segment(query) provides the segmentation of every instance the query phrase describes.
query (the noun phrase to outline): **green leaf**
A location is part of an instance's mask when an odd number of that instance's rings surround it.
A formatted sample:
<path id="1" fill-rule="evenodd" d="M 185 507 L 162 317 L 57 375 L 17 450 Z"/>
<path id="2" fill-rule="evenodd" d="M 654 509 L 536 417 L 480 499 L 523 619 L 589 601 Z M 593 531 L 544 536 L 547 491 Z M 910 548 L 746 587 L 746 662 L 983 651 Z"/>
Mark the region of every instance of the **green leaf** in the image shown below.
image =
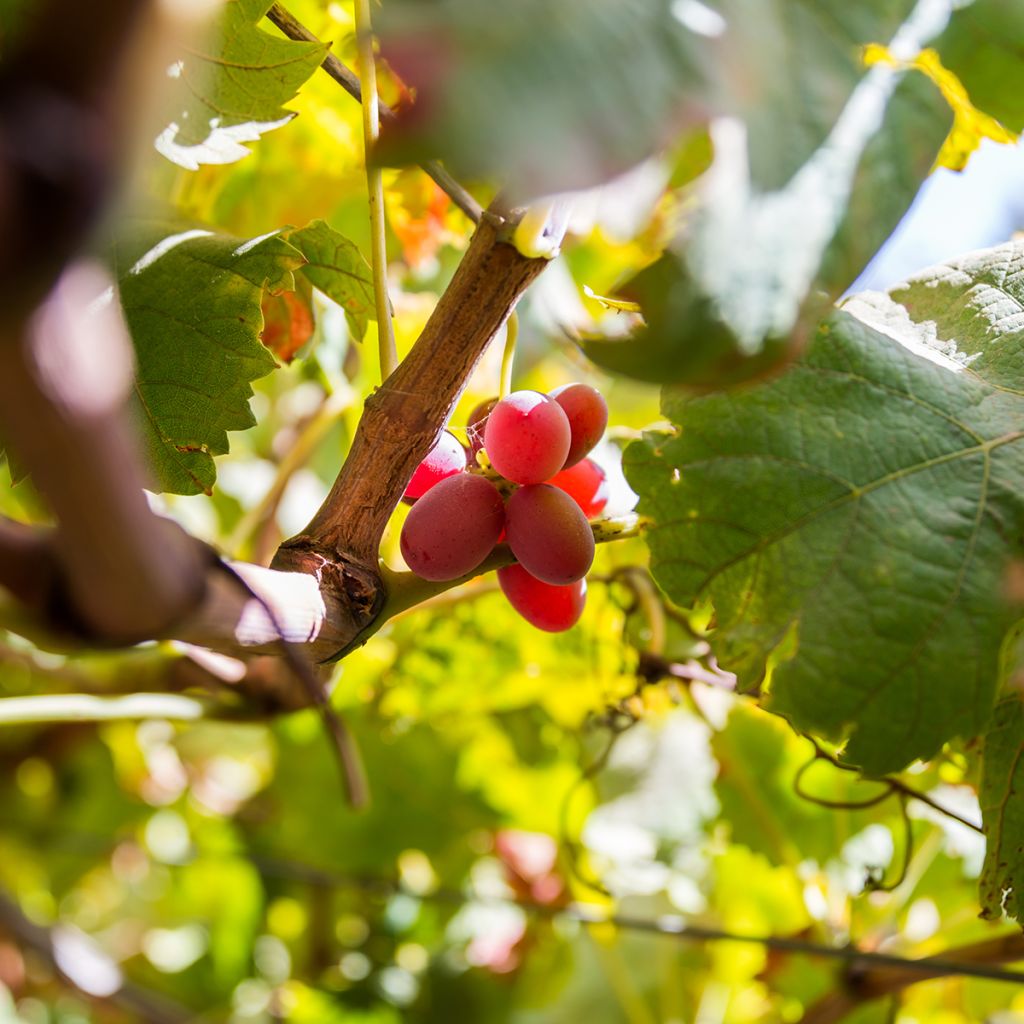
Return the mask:
<path id="1" fill-rule="evenodd" d="M 723 667 L 736 672 L 744 689 L 763 685 L 771 669 L 769 706 L 805 730 L 849 741 L 847 759 L 877 775 L 930 755 L 948 738 L 973 735 L 985 727 L 999 682 L 1001 645 L 1021 613 L 1003 597 L 1006 567 L 1020 549 L 1024 514 L 1023 396 L 981 375 L 1020 359 L 1024 335 L 1011 320 L 969 321 L 974 333 L 957 339 L 959 353 L 984 343 L 988 362 L 976 372 L 921 341 L 910 324 L 889 328 L 894 341 L 842 311 L 823 326 L 804 359 L 777 382 L 738 394 L 691 399 L 666 391 L 662 408 L 680 432 L 649 435 L 626 452 L 627 477 L 641 497 L 639 510 L 654 520 L 649 535 L 653 573 L 672 599 L 683 605 L 709 595 L 717 612 L 716 652 Z M 1018 289 L 1024 246 L 991 250 L 984 264 Z"/>
<path id="2" fill-rule="evenodd" d="M 971 373 L 1002 389 L 1018 389 L 1024 379 L 1024 324 L 1020 315 L 1024 298 L 1024 244 L 1012 243 L 973 253 L 927 269 L 885 293 L 867 292 L 851 297 L 843 307 L 884 334 L 912 343 L 955 367 L 969 364 Z"/>
<path id="3" fill-rule="evenodd" d="M 1014 0 L 975 0 L 955 12 L 946 31 L 936 45 L 943 65 L 957 76 L 966 88 L 972 102 L 977 108 L 999 120 L 1007 128 L 1018 133 L 1024 130 L 1024 63 L 1020 58 L 1024 47 L 1024 6 Z"/>
<path id="4" fill-rule="evenodd" d="M 829 301 L 838 297 L 855 279 L 905 213 L 933 164 L 951 124 L 951 115 L 937 89 L 917 75 L 904 79 L 891 68 L 876 67 L 857 87 L 830 139 L 821 146 L 785 187 L 770 193 L 758 192 L 742 168 L 746 158 L 735 130 L 717 133 L 716 161 L 696 196 L 692 213 L 666 253 L 621 289 L 640 302 L 647 324 L 626 340 L 595 340 L 584 343 L 586 355 L 603 367 L 644 380 L 683 384 L 698 389 L 724 388 L 767 374 L 798 354 Z"/>
<path id="5" fill-rule="evenodd" d="M 864 74 L 860 50 L 868 43 L 890 41 L 915 7 L 913 0 L 780 0 L 719 0 L 716 4 L 729 27 L 718 42 L 722 112 L 741 117 L 747 127 L 751 179 L 756 191 L 774 192 L 785 186 L 825 141 Z"/>
<path id="6" fill-rule="evenodd" d="M 731 386 L 764 375 L 791 359 L 799 351 L 799 339 L 790 339 L 786 333 L 759 334 L 753 344 L 742 344 L 725 310 L 701 287 L 686 255 L 669 251 L 634 277 L 619 293 L 640 305 L 646 323 L 626 339 L 591 339 L 583 342 L 584 354 L 603 369 L 652 383 L 675 382 L 700 390 Z M 823 312 L 824 301 L 817 308 Z"/>
<path id="7" fill-rule="evenodd" d="M 265 289 L 273 293 L 294 288 L 293 272 L 303 264 L 303 256 L 274 233 L 247 241 L 165 220 L 134 221 L 129 232 L 115 243 L 113 258 L 123 308 L 136 350 L 137 374 L 134 405 L 157 489 L 174 493 L 191 494 L 211 491 L 216 475 L 213 457 L 229 451 L 227 431 L 247 429 L 256 423 L 247 402 L 252 395 L 250 382 L 269 373 L 276 363 L 258 339 L 263 326 L 261 303 Z"/>
<path id="8" fill-rule="evenodd" d="M 748 126 L 752 182 L 757 190 L 781 188 L 823 142 L 863 72 L 861 46 L 891 39 L 913 7 L 913 0 L 867 0 L 853 5 L 843 0 L 720 0 L 712 5 L 664 0 L 632 5 L 603 0 L 559 4 L 556 17 L 545 0 L 522 1 L 496 18 L 489 0 L 441 0 L 431 4 L 402 0 L 385 5 L 379 22 L 384 52 L 390 63 L 418 92 L 417 101 L 382 148 L 386 158 L 407 162 L 440 155 L 468 175 L 498 176 L 531 196 L 602 182 L 660 149 L 667 142 L 666 125 L 677 135 L 716 116 L 737 118 Z"/>
<path id="9" fill-rule="evenodd" d="M 344 308 L 351 333 L 360 341 L 364 337 L 368 320 L 375 319 L 372 271 L 356 245 L 322 220 L 314 220 L 305 227 L 288 235 L 288 242 L 301 252 L 307 261 L 301 271 L 313 285 L 335 302 Z"/>
<path id="10" fill-rule="evenodd" d="M 1019 799 L 1024 787 L 1024 706 L 1018 694 L 1003 699 L 997 706 L 992 726 L 985 736 L 980 801 L 987 844 L 985 861 L 979 884 L 983 918 L 998 919 L 1005 913 L 1024 925 L 1024 803 Z"/>
<path id="11" fill-rule="evenodd" d="M 324 60 L 330 44 L 292 41 L 268 34 L 256 27 L 271 5 L 270 0 L 226 0 L 222 15 L 199 51 L 191 51 L 169 67 L 168 74 L 178 85 L 174 95 L 172 120 L 156 139 L 156 149 L 173 162 L 193 171 L 203 164 L 222 164 L 236 161 L 250 152 L 242 143 L 254 141 L 267 131 L 279 127 L 296 115 L 283 107 Z"/>
<path id="12" fill-rule="evenodd" d="M 395 132 L 386 135 L 380 152 L 384 159 L 408 163 L 440 155 L 466 176 L 497 176 L 530 195 L 595 184 L 627 169 L 666 141 L 666 124 L 680 131 L 705 121 L 710 59 L 705 40 L 686 29 L 665 1 L 625 5 L 616 0 L 578 0 L 553 7 L 547 0 L 523 0 L 503 7 L 498 18 L 492 0 L 441 0 L 426 5 L 418 0 L 396 0 L 385 5 L 378 20 L 384 57 L 418 92 L 417 102 Z"/>

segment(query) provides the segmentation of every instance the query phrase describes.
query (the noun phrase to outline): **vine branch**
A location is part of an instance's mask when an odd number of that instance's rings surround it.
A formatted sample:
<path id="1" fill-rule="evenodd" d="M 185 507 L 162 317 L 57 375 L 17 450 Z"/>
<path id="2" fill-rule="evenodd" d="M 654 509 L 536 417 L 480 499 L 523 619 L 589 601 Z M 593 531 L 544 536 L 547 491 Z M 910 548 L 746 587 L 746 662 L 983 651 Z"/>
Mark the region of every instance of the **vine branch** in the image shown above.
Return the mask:
<path id="1" fill-rule="evenodd" d="M 281 547 L 272 565 L 278 568 L 308 568 L 318 560 L 340 565 L 375 566 L 380 541 L 388 521 L 417 465 L 436 442 L 474 367 L 526 288 L 548 266 L 545 258 L 527 258 L 505 240 L 509 225 L 502 215 L 491 211 L 480 223 L 463 258 L 413 348 L 385 384 L 368 399 L 347 458 L 325 502 L 304 530 Z M 372 608 L 353 636 L 366 626 L 379 608 Z"/>

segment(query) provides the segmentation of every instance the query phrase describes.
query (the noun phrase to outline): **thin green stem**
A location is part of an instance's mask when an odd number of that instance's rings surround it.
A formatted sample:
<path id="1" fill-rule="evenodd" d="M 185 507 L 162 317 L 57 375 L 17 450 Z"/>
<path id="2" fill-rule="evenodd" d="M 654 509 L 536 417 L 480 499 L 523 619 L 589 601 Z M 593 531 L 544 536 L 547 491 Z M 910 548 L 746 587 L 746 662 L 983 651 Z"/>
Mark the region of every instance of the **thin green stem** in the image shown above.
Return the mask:
<path id="1" fill-rule="evenodd" d="M 373 164 L 373 148 L 379 136 L 379 109 L 370 6 L 370 0 L 356 0 L 354 8 L 359 61 L 364 142 L 364 152 L 370 211 L 372 267 L 380 360 L 381 381 L 386 380 L 398 366 L 397 350 L 391 319 L 391 309 L 387 291 L 387 266 L 384 194 L 381 168 Z"/>
<path id="2" fill-rule="evenodd" d="M 876 777 L 864 776 L 858 767 L 845 763 L 825 749 L 815 738 L 805 733 L 802 736 L 811 743 L 814 749 L 813 758 L 799 770 L 793 785 L 800 796 L 826 806 L 854 808 L 861 806 L 870 806 L 894 794 L 900 794 L 924 804 L 980 834 L 984 835 L 983 827 L 938 803 L 925 793 L 908 784 L 898 777 L 889 775 Z M 852 802 L 826 802 L 800 791 L 799 784 L 803 774 L 816 760 L 823 760 L 842 771 L 859 775 L 863 781 L 883 783 L 888 788 L 875 798 L 863 803 Z"/>
<path id="3" fill-rule="evenodd" d="M 102 721 L 132 719 L 148 719 L 195 720 L 214 716 L 213 707 L 206 702 L 187 696 L 172 694 L 137 693 L 116 697 L 103 697 L 80 694 L 56 694 L 6 698 L 0 699 L 0 725 L 32 723 L 78 721 Z"/>
<path id="4" fill-rule="evenodd" d="M 517 312 L 513 311 L 506 322 L 506 337 L 501 364 L 499 397 L 504 398 L 511 392 L 513 363 L 519 330 L 519 320 Z"/>

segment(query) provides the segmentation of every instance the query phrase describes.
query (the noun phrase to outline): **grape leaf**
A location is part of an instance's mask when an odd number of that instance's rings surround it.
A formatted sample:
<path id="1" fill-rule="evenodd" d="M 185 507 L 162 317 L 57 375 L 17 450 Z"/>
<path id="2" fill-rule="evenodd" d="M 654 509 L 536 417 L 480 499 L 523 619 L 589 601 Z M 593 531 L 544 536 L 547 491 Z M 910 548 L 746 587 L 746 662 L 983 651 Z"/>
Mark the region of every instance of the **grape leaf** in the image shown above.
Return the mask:
<path id="1" fill-rule="evenodd" d="M 307 226 L 288 235 L 288 242 L 301 252 L 307 261 L 301 271 L 312 284 L 344 309 L 350 330 L 354 337 L 360 340 L 364 337 L 368 320 L 375 319 L 374 295 L 371 269 L 355 244 L 321 220 L 314 220 Z"/>
<path id="2" fill-rule="evenodd" d="M 985 861 L 979 885 L 983 918 L 999 919 L 1004 912 L 1024 925 L 1024 803 L 1020 798 L 1024 783 L 1024 706 L 1018 693 L 998 703 L 992 727 L 985 736 L 980 800 L 987 843 Z"/>
<path id="3" fill-rule="evenodd" d="M 709 67 L 706 39 L 687 29 L 665 1 L 625 5 L 616 0 L 586 0 L 560 4 L 555 14 L 548 0 L 520 0 L 496 13 L 491 0 L 441 0 L 427 5 L 417 0 L 395 0 L 385 6 L 378 21 L 384 57 L 417 92 L 417 101 L 394 130 L 386 129 L 379 153 L 384 160 L 408 164 L 441 155 L 466 176 L 498 176 L 529 195 L 591 185 L 624 171 L 670 139 L 665 126 L 680 131 L 706 120 Z"/>
<path id="4" fill-rule="evenodd" d="M 850 298 L 843 306 L 863 321 L 898 340 L 910 340 L 956 365 L 969 365 L 971 372 L 1000 388 L 1016 389 L 1024 378 L 1024 320 L 1020 314 L 1024 298 L 1024 244 L 1012 243 L 972 253 L 926 269 L 886 292 L 866 292 Z"/>
<path id="5" fill-rule="evenodd" d="M 384 53 L 391 65 L 417 90 L 417 100 L 383 144 L 383 156 L 403 163 L 440 155 L 468 175 L 498 176 L 530 196 L 598 183 L 642 160 L 668 142 L 667 124 L 677 136 L 717 115 L 742 119 L 749 131 L 752 180 L 758 190 L 782 187 L 825 138 L 863 72 L 859 48 L 868 43 L 891 38 L 913 7 L 912 0 L 870 0 L 852 5 L 842 0 L 716 0 L 712 5 L 683 0 L 624 5 L 613 0 L 561 3 L 555 18 L 546 0 L 528 0 L 506 8 L 498 19 L 489 0 L 443 0 L 428 5 L 413 0 L 395 0 L 384 7 L 379 25 Z"/>
<path id="6" fill-rule="evenodd" d="M 882 74 L 861 81 L 833 135 L 783 188 L 770 193 L 758 193 L 744 176 L 731 177 L 744 155 L 727 151 L 738 139 L 717 137 L 716 161 L 695 198 L 694 210 L 667 252 L 623 287 L 622 293 L 639 301 L 647 324 L 626 340 L 596 340 L 585 343 L 586 354 L 600 366 L 647 381 L 680 383 L 703 389 L 728 386 L 766 374 L 799 352 L 813 323 L 857 276 L 908 209 L 950 130 L 951 115 L 937 88 L 916 75 L 897 83 L 901 72 L 876 67 Z"/>
<path id="7" fill-rule="evenodd" d="M 674 602 L 686 604 L 710 595 L 718 616 L 716 647 L 720 662 L 749 689 L 770 680 L 769 706 L 806 730 L 849 741 L 847 757 L 873 774 L 895 770 L 955 736 L 973 735 L 985 727 L 999 683 L 1001 645 L 1021 613 L 1004 595 L 1004 573 L 1020 551 L 1024 512 L 1024 396 L 1004 382 L 1024 357 L 1019 305 L 1024 279 L 1024 245 L 1010 245 L 974 258 L 972 281 L 960 281 L 965 292 L 977 291 L 977 311 L 960 319 L 954 355 L 948 341 L 928 344 L 907 313 L 902 324 L 890 316 L 888 337 L 843 311 L 823 325 L 803 360 L 776 382 L 738 394 L 690 398 L 666 390 L 663 411 L 681 429 L 674 435 L 652 434 L 629 447 L 624 463 L 631 486 L 641 495 L 640 511 L 653 519 L 649 540 L 654 574 Z M 985 269 L 1003 303 L 985 316 Z M 983 351 L 967 369 L 971 351 Z"/>
<path id="8" fill-rule="evenodd" d="M 275 358 L 286 364 L 292 362 L 298 353 L 312 339 L 315 329 L 312 288 L 308 280 L 296 280 L 296 291 L 265 296 L 262 305 L 264 326 L 260 336 L 263 344 L 274 354 Z"/>
<path id="9" fill-rule="evenodd" d="M 747 128 L 751 180 L 756 192 L 777 191 L 786 185 L 828 137 L 853 91 L 863 78 L 862 46 L 890 39 L 918 14 L 912 0 L 863 0 L 855 4 L 838 0 L 719 0 L 716 4 L 728 27 L 717 42 L 719 105 L 723 112 L 741 117 Z"/>
<path id="10" fill-rule="evenodd" d="M 254 141 L 267 131 L 284 124 L 296 115 L 283 107 L 320 65 L 330 48 L 328 43 L 299 42 L 274 36 L 255 27 L 271 5 L 270 0 L 227 0 L 222 13 L 199 52 L 189 52 L 169 67 L 168 76 L 178 85 L 174 95 L 172 120 L 156 139 L 155 148 L 171 161 L 191 171 L 203 164 L 232 163 L 250 152 L 242 143 Z"/>
<path id="11" fill-rule="evenodd" d="M 1024 6 L 1014 0 L 975 0 L 956 11 L 936 47 L 944 66 L 958 77 L 976 107 L 1000 121 L 1005 127 L 1017 133 L 1024 131 L 1024 62 L 1020 59 L 1024 46 Z"/>
<path id="12" fill-rule="evenodd" d="M 137 373 L 134 402 L 146 452 L 160 490 L 183 494 L 210 492 L 216 476 L 213 456 L 228 452 L 227 430 L 243 430 L 256 423 L 247 403 L 252 394 L 250 382 L 269 373 L 277 364 L 259 339 L 263 326 L 261 303 L 265 290 L 274 293 L 295 288 L 292 272 L 302 266 L 303 256 L 274 233 L 248 241 L 168 221 L 136 221 L 114 247 L 113 260 L 125 316 L 136 349 Z"/>

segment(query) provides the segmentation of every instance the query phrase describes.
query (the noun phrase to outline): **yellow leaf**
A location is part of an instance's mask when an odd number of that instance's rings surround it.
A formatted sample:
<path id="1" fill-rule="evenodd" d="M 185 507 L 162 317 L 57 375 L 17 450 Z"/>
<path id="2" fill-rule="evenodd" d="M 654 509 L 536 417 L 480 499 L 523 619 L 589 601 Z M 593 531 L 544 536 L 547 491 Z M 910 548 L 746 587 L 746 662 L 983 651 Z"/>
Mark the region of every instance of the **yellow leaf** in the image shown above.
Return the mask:
<path id="1" fill-rule="evenodd" d="M 639 313 L 642 312 L 639 303 L 627 300 L 612 298 L 596 294 L 589 286 L 584 285 L 583 290 L 585 295 L 605 307 L 614 310 Z"/>
<path id="2" fill-rule="evenodd" d="M 878 44 L 871 44 L 864 48 L 863 60 L 866 66 L 885 64 L 898 68 L 918 70 L 924 74 L 938 87 L 954 114 L 953 125 L 936 160 L 936 166 L 959 170 L 965 167 L 971 155 L 985 137 L 1001 144 L 1014 144 L 1019 137 L 992 117 L 976 108 L 959 78 L 943 66 L 937 52 L 932 49 L 924 49 L 911 62 L 895 59 L 887 48 Z"/>

